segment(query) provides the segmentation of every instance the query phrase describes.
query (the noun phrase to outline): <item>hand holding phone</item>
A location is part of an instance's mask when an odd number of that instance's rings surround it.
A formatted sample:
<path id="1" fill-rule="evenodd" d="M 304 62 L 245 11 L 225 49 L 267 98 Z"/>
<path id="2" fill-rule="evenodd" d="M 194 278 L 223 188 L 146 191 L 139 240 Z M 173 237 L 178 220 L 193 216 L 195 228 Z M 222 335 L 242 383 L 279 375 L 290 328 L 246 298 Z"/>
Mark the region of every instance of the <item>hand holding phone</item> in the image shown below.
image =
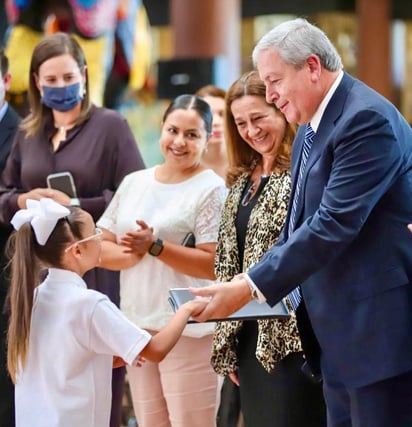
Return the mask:
<path id="1" fill-rule="evenodd" d="M 50 174 L 47 177 L 47 187 L 54 189 L 61 191 L 66 194 L 71 198 L 78 198 L 77 193 L 73 177 L 71 173 L 67 171 L 68 172 L 62 172 Z"/>

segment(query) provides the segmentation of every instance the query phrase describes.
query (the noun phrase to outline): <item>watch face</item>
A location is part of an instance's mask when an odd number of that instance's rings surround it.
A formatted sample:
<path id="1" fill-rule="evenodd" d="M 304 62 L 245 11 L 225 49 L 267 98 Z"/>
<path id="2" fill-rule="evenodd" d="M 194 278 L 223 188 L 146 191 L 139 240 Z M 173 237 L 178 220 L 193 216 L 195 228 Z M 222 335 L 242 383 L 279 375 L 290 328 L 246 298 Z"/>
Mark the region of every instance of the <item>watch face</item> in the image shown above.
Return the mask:
<path id="1" fill-rule="evenodd" d="M 153 242 L 149 250 L 149 254 L 156 256 L 160 255 L 163 249 L 163 244 L 161 240 L 159 239 L 155 242 Z"/>

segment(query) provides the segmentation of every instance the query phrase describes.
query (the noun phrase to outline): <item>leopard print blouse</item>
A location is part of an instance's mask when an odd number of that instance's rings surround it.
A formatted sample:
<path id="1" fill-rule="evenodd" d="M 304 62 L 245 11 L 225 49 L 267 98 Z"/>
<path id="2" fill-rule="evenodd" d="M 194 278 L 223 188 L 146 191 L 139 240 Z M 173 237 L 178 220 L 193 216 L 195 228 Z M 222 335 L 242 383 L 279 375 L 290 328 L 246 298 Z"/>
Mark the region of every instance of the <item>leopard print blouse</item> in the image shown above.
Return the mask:
<path id="1" fill-rule="evenodd" d="M 235 221 L 243 190 L 248 182 L 249 175 L 245 173 L 240 176 L 230 190 L 223 210 L 219 233 L 215 262 L 215 270 L 217 277 L 220 281 L 230 281 L 235 275 L 246 271 L 257 262 L 277 240 L 281 231 L 285 220 L 290 194 L 290 172 L 284 172 L 280 175 L 272 174 L 252 210 L 247 227 L 245 245 L 243 265 L 241 269 L 239 259 Z M 288 319 L 267 319 L 258 321 L 258 337 L 256 351 L 256 358 L 268 372 L 273 371 L 276 363 L 290 353 L 302 351 L 297 328 L 295 314 L 291 310 L 292 316 Z M 238 369 L 238 362 L 236 353 L 237 335 L 242 327 L 242 321 L 223 321 L 216 324 L 213 340 L 211 363 L 216 373 L 224 376 Z M 285 297 L 285 301 L 291 311 L 290 304 Z"/>

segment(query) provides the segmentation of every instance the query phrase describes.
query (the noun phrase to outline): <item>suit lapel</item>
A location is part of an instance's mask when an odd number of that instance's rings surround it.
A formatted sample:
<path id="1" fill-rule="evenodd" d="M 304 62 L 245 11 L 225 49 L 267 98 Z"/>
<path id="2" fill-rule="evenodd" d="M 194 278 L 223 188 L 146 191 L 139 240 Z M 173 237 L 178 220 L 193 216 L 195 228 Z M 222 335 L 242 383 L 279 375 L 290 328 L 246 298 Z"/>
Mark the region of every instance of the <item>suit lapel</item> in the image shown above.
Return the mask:
<path id="1" fill-rule="evenodd" d="M 0 123 L 0 173 L 3 168 L 7 158 L 10 152 L 15 132 L 18 126 L 19 121 L 19 117 L 15 111 L 9 106 L 8 107 L 6 113 Z"/>
<path id="2" fill-rule="evenodd" d="M 340 117 L 348 93 L 354 82 L 354 79 L 344 72 L 343 78 L 329 102 L 323 115 L 317 131 L 314 137 L 312 147 L 311 147 L 302 179 L 301 189 L 297 203 L 296 216 L 296 224 L 300 224 L 300 218 L 303 208 L 304 195 L 306 190 L 308 173 L 319 158 L 325 147 L 332 129 L 334 128 L 336 120 Z M 296 148 L 297 152 L 293 154 L 299 154 L 299 162 L 295 162 L 292 170 L 293 182 L 293 193 L 294 195 L 299 168 L 304 138 L 305 126 L 300 126 L 295 140 L 298 144 Z"/>

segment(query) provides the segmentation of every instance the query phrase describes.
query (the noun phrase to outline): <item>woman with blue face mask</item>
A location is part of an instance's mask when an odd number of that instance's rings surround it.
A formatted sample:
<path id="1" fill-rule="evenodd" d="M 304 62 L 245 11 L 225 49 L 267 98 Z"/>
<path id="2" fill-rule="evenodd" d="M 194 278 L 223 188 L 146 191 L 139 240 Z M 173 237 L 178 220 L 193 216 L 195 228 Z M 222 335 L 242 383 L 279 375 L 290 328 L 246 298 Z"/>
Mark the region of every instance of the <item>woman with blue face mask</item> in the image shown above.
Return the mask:
<path id="1" fill-rule="evenodd" d="M 0 221 L 8 224 L 17 210 L 26 208 L 27 199 L 39 200 L 45 196 L 67 206 L 78 206 L 90 213 L 95 221 L 102 215 L 124 176 L 145 166 L 133 135 L 125 119 L 115 111 L 93 105 L 89 96 L 88 71 L 84 53 L 74 38 L 64 33 L 57 33 L 45 37 L 37 44 L 32 54 L 29 78 L 29 92 L 30 114 L 24 119 L 16 136 L 15 141 L 3 174 L 0 190 Z M 106 293 L 115 303 L 119 302 L 118 273 L 96 268 L 86 273 L 84 278 L 89 287 Z M 72 175 L 76 192 L 75 197 L 57 189 L 48 188 L 47 175 L 67 171 Z M 123 376 L 121 371 L 115 369 L 113 379 L 118 384 L 113 391 L 113 402 L 111 427 L 120 427 Z"/>

